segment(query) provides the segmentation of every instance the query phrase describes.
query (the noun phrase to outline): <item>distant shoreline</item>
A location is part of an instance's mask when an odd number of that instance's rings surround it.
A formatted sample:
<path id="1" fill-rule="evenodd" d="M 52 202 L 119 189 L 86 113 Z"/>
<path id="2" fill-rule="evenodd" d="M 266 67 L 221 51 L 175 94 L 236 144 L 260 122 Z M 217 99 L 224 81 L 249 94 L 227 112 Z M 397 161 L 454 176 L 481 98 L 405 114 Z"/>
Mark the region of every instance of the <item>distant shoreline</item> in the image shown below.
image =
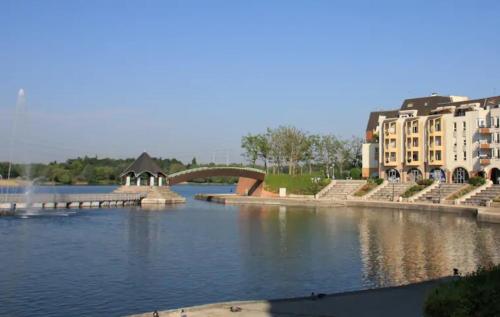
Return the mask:
<path id="1" fill-rule="evenodd" d="M 22 187 L 27 185 L 28 183 L 27 181 L 15 179 L 8 179 L 10 180 L 4 179 L 0 179 L 0 187 Z"/>
<path id="2" fill-rule="evenodd" d="M 70 186 L 74 187 L 97 186 L 122 186 L 122 184 L 87 184 L 83 183 L 75 184 L 48 183 L 47 183 L 37 183 L 37 186 Z M 27 181 L 11 179 L 12 180 L 0 180 L 0 187 L 22 187 L 28 185 Z M 232 185 L 233 187 L 237 183 L 215 183 L 209 182 L 205 183 L 189 182 L 184 183 L 180 183 L 172 186 L 185 185 L 189 185 L 212 186 L 228 186 Z"/>

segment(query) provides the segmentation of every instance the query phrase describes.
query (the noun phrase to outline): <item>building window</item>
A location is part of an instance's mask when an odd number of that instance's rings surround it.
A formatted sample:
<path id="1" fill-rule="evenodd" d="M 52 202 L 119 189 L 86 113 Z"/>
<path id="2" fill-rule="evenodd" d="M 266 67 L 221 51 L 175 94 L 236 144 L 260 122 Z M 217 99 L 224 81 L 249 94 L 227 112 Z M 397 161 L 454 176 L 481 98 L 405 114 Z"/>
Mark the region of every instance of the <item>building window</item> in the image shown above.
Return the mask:
<path id="1" fill-rule="evenodd" d="M 436 132 L 442 131 L 441 130 L 441 124 L 440 119 L 436 119 L 435 124 L 435 128 Z"/>
<path id="2" fill-rule="evenodd" d="M 418 138 L 413 138 L 413 147 L 418 147 Z"/>
<path id="3" fill-rule="evenodd" d="M 463 125 L 463 131 L 466 131 L 466 123 L 464 120 Z"/>
<path id="4" fill-rule="evenodd" d="M 437 146 L 441 146 L 441 136 L 436 136 L 435 139 L 435 145 Z"/>
<path id="5" fill-rule="evenodd" d="M 377 148 L 379 147 L 375 148 L 374 155 L 374 160 L 377 161 L 379 160 L 379 148 Z"/>
<path id="6" fill-rule="evenodd" d="M 467 144 L 467 142 L 465 138 L 463 141 L 463 145 L 466 146 Z"/>
<path id="7" fill-rule="evenodd" d="M 418 153 L 419 152 L 413 152 L 413 158 L 412 156 L 413 161 L 418 161 L 419 160 Z"/>
<path id="8" fill-rule="evenodd" d="M 458 157 L 456 153 L 454 156 L 454 161 L 457 161 L 458 159 Z"/>
<path id="9" fill-rule="evenodd" d="M 458 131 L 457 130 L 457 124 L 458 123 L 454 122 L 454 132 Z"/>
<path id="10" fill-rule="evenodd" d="M 435 154 L 435 159 L 438 161 L 442 160 L 441 159 L 441 151 L 436 151 Z"/>
<path id="11" fill-rule="evenodd" d="M 465 150 L 463 153 L 463 159 L 464 161 L 467 160 L 467 153 Z"/>
<path id="12" fill-rule="evenodd" d="M 478 127 L 480 128 L 484 128 L 485 126 L 485 119 L 483 118 L 479 118 L 478 121 Z"/>

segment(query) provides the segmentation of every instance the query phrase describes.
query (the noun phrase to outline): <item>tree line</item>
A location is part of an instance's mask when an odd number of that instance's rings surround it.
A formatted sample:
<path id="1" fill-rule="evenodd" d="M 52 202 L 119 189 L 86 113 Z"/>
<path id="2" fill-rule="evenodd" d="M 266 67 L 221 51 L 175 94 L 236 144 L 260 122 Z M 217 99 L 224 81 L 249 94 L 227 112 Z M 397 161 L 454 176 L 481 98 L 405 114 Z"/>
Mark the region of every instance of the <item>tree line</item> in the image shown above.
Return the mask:
<path id="1" fill-rule="evenodd" d="M 18 178 L 35 180 L 39 183 L 68 184 L 93 184 L 98 185 L 117 184 L 121 183 L 120 175 L 128 166 L 134 162 L 135 158 L 121 159 L 90 157 L 85 156 L 74 159 L 69 159 L 64 162 L 51 162 L 47 164 L 41 164 L 39 163 L 27 165 L 17 164 L 12 164 L 10 176 L 13 179 Z M 163 171 L 169 174 L 200 166 L 194 157 L 190 163 L 185 164 L 176 159 L 153 158 Z M 214 177 L 207 179 L 202 179 L 192 180 L 195 182 L 231 183 L 237 181 L 232 178 Z M 6 179 L 8 175 L 9 162 L 0 162 L 0 178 Z"/>
<path id="2" fill-rule="evenodd" d="M 332 134 L 312 134 L 292 126 L 280 126 L 276 128 L 268 128 L 264 133 L 247 135 L 242 137 L 241 144 L 245 157 L 252 166 L 257 166 L 257 163 L 262 163 L 263 167 L 267 171 L 275 174 L 286 173 L 294 175 L 307 173 L 311 174 L 318 171 L 328 178 L 344 178 L 348 177 L 359 178 L 361 174 L 361 157 L 362 139 L 357 137 L 345 138 L 339 137 Z"/>

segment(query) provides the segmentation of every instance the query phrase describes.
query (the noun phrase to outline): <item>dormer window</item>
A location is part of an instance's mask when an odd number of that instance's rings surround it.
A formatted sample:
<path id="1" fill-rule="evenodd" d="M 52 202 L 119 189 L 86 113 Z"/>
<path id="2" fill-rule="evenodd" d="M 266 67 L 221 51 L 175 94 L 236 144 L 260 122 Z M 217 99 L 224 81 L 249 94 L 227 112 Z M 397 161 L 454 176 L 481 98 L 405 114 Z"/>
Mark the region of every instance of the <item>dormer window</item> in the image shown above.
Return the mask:
<path id="1" fill-rule="evenodd" d="M 408 108 L 412 108 L 413 107 L 413 103 L 408 103 L 407 106 Z"/>

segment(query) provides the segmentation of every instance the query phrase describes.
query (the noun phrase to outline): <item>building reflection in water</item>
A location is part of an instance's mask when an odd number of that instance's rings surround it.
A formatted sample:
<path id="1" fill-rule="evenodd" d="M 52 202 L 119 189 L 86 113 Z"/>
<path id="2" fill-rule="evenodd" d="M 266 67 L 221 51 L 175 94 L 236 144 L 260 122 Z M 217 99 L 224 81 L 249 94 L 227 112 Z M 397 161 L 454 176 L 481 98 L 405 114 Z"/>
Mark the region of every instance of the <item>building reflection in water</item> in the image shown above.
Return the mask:
<path id="1" fill-rule="evenodd" d="M 377 212 L 364 209 L 355 211 L 359 216 L 359 228 L 360 250 L 363 266 L 365 282 L 373 286 L 398 285 L 451 275 L 454 267 L 463 272 L 469 272 L 474 270 L 478 267 L 500 262 L 500 231 L 492 226 L 478 225 L 474 218 L 432 212 L 386 211 Z"/>
<path id="2" fill-rule="evenodd" d="M 251 278 L 254 274 L 269 274 L 269 278 L 279 275 L 282 283 L 302 282 L 306 290 L 309 282 L 321 285 L 323 279 L 326 288 L 328 283 L 342 283 L 345 289 L 352 285 L 363 284 L 364 288 L 404 284 L 451 275 L 453 268 L 458 268 L 463 272 L 470 272 L 478 267 L 500 262 L 500 226 L 478 224 L 474 218 L 449 214 L 414 211 L 376 210 L 365 208 L 321 208 L 258 206 L 239 206 L 240 241 L 242 256 L 242 264 L 250 282 Z M 263 265 L 267 266 L 265 270 L 259 270 Z"/>

